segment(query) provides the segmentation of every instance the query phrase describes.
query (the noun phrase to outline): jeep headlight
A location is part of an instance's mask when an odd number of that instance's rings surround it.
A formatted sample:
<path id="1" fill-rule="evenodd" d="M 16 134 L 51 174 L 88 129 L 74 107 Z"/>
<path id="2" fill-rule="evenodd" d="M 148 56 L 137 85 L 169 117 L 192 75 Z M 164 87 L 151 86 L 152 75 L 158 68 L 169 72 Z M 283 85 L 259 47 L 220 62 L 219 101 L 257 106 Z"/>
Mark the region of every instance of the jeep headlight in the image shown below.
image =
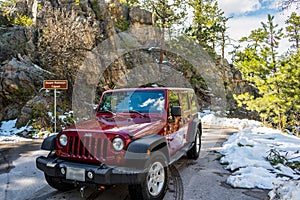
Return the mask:
<path id="1" fill-rule="evenodd" d="M 121 151 L 124 147 L 124 141 L 120 138 L 114 138 L 112 142 L 112 145 L 115 151 Z"/>
<path id="2" fill-rule="evenodd" d="M 64 134 L 63 134 L 59 137 L 59 141 L 60 145 L 65 146 L 66 146 L 68 141 L 67 142 L 68 139 L 66 135 Z"/>

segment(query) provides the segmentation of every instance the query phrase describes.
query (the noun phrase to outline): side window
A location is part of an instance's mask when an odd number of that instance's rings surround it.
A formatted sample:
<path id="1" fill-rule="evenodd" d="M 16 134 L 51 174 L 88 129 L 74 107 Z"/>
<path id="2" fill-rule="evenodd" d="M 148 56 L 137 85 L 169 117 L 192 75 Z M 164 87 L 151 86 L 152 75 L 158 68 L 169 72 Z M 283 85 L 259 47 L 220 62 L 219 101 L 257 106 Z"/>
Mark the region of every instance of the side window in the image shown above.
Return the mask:
<path id="1" fill-rule="evenodd" d="M 106 110 L 111 111 L 112 109 L 111 101 L 112 99 L 112 94 L 110 93 L 105 93 L 100 104 L 99 112 L 100 111 L 108 111 Z"/>
<path id="2" fill-rule="evenodd" d="M 188 97 L 188 93 L 186 92 L 182 93 L 181 92 L 181 96 L 182 110 L 185 111 L 190 110 L 189 102 Z"/>
<path id="3" fill-rule="evenodd" d="M 191 109 L 192 113 L 196 113 L 198 111 L 197 104 L 196 95 L 195 94 L 191 92 L 190 94 L 189 92 L 189 96 L 191 103 Z"/>
<path id="4" fill-rule="evenodd" d="M 179 98 L 178 93 L 178 92 L 169 91 L 169 116 L 171 116 L 171 107 L 174 106 L 180 106 Z"/>

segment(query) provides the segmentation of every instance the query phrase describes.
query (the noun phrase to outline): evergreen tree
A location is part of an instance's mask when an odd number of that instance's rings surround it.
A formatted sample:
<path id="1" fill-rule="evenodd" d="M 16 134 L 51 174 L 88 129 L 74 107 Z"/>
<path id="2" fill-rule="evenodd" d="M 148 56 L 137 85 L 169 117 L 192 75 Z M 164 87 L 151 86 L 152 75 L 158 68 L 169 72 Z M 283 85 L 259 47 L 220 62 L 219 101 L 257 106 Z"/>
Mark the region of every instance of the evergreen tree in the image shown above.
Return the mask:
<path id="1" fill-rule="evenodd" d="M 296 14 L 298 13 L 293 12 L 290 17 L 286 22 L 287 25 L 286 30 L 287 34 L 286 37 L 289 38 L 289 42 L 291 42 L 293 43 L 291 47 L 294 48 L 299 49 L 300 35 L 300 16 Z"/>
<path id="2" fill-rule="evenodd" d="M 279 42 L 283 36 L 283 32 L 282 28 L 281 28 L 277 30 L 278 26 L 278 24 L 274 24 L 273 22 L 274 18 L 275 17 L 268 14 L 268 19 L 267 23 L 261 22 L 263 23 L 261 23 L 265 32 L 266 34 L 267 32 L 267 37 L 265 38 L 265 42 L 270 49 L 270 50 L 272 61 L 274 64 L 273 69 L 275 73 L 276 71 L 276 62 L 275 58 L 277 54 L 276 49 L 278 49 L 279 43 Z"/>
<path id="3" fill-rule="evenodd" d="M 165 34 L 166 30 L 170 30 L 173 25 L 178 24 L 182 24 L 183 20 L 184 19 L 186 15 L 185 8 L 185 1 L 179 0 L 171 0 L 173 1 L 165 0 L 143 0 L 140 2 L 142 7 L 152 12 L 155 25 L 157 25 L 160 29 L 161 27 L 161 52 L 159 61 L 160 67 L 160 71 L 161 71 L 164 53 L 165 43 Z"/>
<path id="4" fill-rule="evenodd" d="M 216 48 L 221 45 L 221 50 L 222 48 L 224 52 L 226 37 L 225 32 L 227 28 L 226 25 L 228 18 L 224 17 L 224 12 L 218 8 L 218 4 L 216 0 L 194 0 L 189 3 L 194 10 L 194 17 L 192 25 L 186 29 L 186 34 L 197 41 L 203 48 L 211 54 L 215 56 Z M 224 53 L 222 51 L 223 57 Z"/>
<path id="5" fill-rule="evenodd" d="M 286 83 L 286 81 L 283 77 L 286 73 L 287 64 L 283 64 L 278 60 L 277 62 L 278 47 L 279 43 L 283 36 L 282 29 L 278 28 L 278 25 L 273 23 L 274 17 L 269 15 L 266 23 L 262 23 L 262 27 L 251 32 L 251 34 L 247 37 L 242 38 L 241 42 L 247 41 L 249 44 L 244 50 L 237 53 L 237 58 L 234 64 L 236 68 L 240 69 L 243 75 L 243 78 L 253 85 L 259 91 L 259 96 L 254 96 L 248 93 L 235 96 L 240 106 L 244 105 L 248 110 L 257 111 L 265 122 L 268 122 L 280 129 L 282 129 L 287 126 L 287 114 L 290 109 L 290 101 L 288 97 L 291 96 L 286 92 L 292 90 Z"/>
<path id="6" fill-rule="evenodd" d="M 300 90 L 300 54 L 300 48 L 295 53 L 288 56 L 282 61 L 279 70 L 277 78 L 280 84 L 282 90 L 281 97 L 284 101 L 285 115 L 287 121 L 286 126 L 294 130 L 295 134 L 298 131 L 296 127 L 300 127 L 300 96 L 299 98 Z"/>

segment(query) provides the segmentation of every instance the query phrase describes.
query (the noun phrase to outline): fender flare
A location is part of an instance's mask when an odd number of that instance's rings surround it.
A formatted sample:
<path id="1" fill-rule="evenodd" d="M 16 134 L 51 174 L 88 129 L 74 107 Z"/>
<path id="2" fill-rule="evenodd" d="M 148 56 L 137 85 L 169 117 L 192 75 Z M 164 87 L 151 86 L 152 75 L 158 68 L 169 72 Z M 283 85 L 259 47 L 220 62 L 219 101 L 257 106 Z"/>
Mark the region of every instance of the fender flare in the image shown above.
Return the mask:
<path id="1" fill-rule="evenodd" d="M 138 139 L 134 141 L 129 144 L 126 152 L 124 157 L 126 161 L 126 165 L 130 167 L 135 167 L 140 168 L 145 166 L 146 161 L 150 158 L 151 154 L 157 151 L 159 151 L 164 154 L 167 160 L 166 161 L 166 165 L 169 164 L 170 160 L 169 151 L 166 138 L 163 136 L 155 134 L 147 136 Z"/>
<path id="2" fill-rule="evenodd" d="M 202 135 L 202 126 L 201 119 L 197 118 L 196 118 L 192 121 L 190 131 L 189 143 L 191 143 L 191 145 L 194 141 L 196 134 L 198 128 L 200 131 L 200 138 Z"/>
<path id="3" fill-rule="evenodd" d="M 42 150 L 48 150 L 50 151 L 55 150 L 55 146 L 56 138 L 57 135 L 54 135 L 50 136 L 44 139 L 42 144 L 41 147 Z"/>

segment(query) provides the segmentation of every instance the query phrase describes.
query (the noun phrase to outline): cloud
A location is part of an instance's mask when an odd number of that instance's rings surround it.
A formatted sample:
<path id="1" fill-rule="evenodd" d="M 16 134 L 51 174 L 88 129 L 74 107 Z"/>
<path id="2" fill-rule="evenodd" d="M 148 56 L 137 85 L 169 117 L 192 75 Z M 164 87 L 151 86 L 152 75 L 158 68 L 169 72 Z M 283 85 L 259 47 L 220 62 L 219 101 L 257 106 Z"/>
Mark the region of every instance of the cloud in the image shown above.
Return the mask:
<path id="1" fill-rule="evenodd" d="M 230 41 L 229 41 L 231 45 L 228 45 L 225 50 L 226 52 L 225 58 L 226 57 L 229 62 L 231 58 L 231 55 L 229 55 L 229 52 L 233 51 L 234 49 L 232 45 L 236 46 L 238 45 L 242 45 L 237 41 L 239 40 L 243 37 L 245 36 L 249 36 L 252 30 L 254 30 L 260 27 L 261 23 L 259 22 L 265 21 L 266 17 L 267 16 L 250 16 L 252 17 L 247 16 L 244 16 L 240 17 L 235 17 L 228 20 L 227 25 L 228 29 L 227 30 L 227 34 L 230 38 Z"/>
<path id="2" fill-rule="evenodd" d="M 228 29 L 227 30 L 227 34 L 231 39 L 231 41 L 230 41 L 232 45 L 239 45 L 241 44 L 237 41 L 240 39 L 244 36 L 249 36 L 252 30 L 262 27 L 261 22 L 267 23 L 267 13 L 264 13 L 266 14 L 262 14 L 253 16 L 248 16 L 234 17 L 228 20 L 227 25 Z M 280 26 L 277 28 L 283 28 L 284 30 L 285 25 L 286 27 L 285 22 L 290 14 L 290 12 L 285 14 L 279 12 L 274 14 L 274 24 L 278 24 Z M 282 38 L 280 42 L 279 48 L 278 50 L 280 55 L 286 52 L 291 45 L 286 38 Z M 233 50 L 233 46 L 228 46 L 226 50 L 226 54 L 227 53 Z M 227 59 L 231 59 L 229 55 L 226 55 Z"/>
<path id="3" fill-rule="evenodd" d="M 260 0 L 218 0 L 219 7 L 224 11 L 226 16 L 235 15 L 241 15 L 250 12 L 256 11 L 260 9 L 261 7 L 261 3 L 258 1 Z"/>
<path id="4" fill-rule="evenodd" d="M 228 28 L 226 32 L 227 36 L 231 39 L 226 47 L 225 51 L 226 51 L 225 55 L 228 60 L 230 60 L 231 56 L 227 54 L 233 50 L 233 45 L 237 45 L 241 44 L 238 41 L 244 36 L 249 36 L 252 30 L 254 30 L 262 26 L 261 22 L 267 23 L 267 14 L 269 13 L 274 16 L 274 23 L 279 25 L 280 28 L 285 28 L 285 22 L 290 14 L 294 11 L 298 12 L 294 4 L 290 9 L 280 12 L 280 5 L 281 0 L 217 0 L 219 7 L 225 14 L 225 16 L 230 17 L 226 25 Z M 285 37 L 280 41 L 279 53 L 281 54 L 287 51 L 290 46 L 290 44 Z M 217 50 L 219 54 L 221 50 Z"/>
<path id="5" fill-rule="evenodd" d="M 265 20 L 266 17 L 262 16 L 253 16 L 251 17 L 245 17 L 233 18 L 228 21 L 227 26 L 229 27 L 228 30 L 230 36 L 236 40 L 242 39 L 240 38 L 243 36 L 247 36 L 252 32 L 250 31 L 256 29 L 261 26 L 260 22 Z"/>
<path id="6" fill-rule="evenodd" d="M 276 9 L 274 10 L 280 9 L 280 8 L 282 4 L 282 0 L 261 0 L 263 7 L 269 9 Z"/>

